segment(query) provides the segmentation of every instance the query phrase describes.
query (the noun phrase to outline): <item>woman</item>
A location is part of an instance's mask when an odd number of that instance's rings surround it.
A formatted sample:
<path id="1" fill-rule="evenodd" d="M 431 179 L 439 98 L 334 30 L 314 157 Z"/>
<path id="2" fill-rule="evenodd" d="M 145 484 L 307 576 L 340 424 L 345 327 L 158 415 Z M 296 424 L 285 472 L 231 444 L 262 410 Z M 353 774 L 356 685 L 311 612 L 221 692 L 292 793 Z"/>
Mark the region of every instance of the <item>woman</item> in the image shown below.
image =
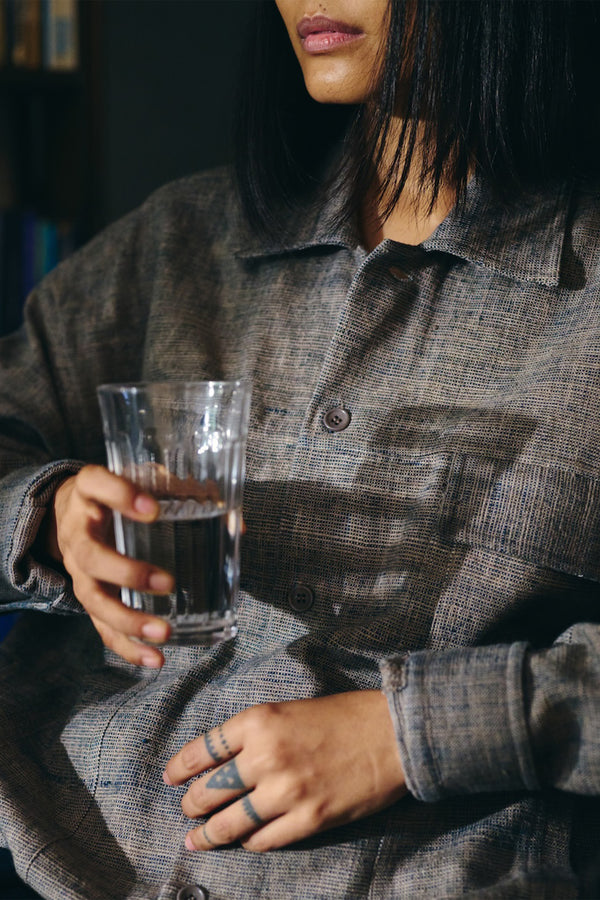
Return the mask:
<path id="1" fill-rule="evenodd" d="M 271 4 L 265 8 L 253 59 L 264 75 L 248 85 L 240 173 L 243 214 L 225 171 L 165 188 L 51 276 L 28 303 L 27 328 L 2 346 L 2 555 L 5 604 L 62 612 L 84 608 L 90 617 L 25 617 L 3 651 L 2 832 L 22 875 L 47 897 L 291 897 L 572 897 L 592 891 L 600 783 L 598 581 L 598 274 L 596 173 L 595 4 L 481 3 L 277 0 L 289 42 Z M 239 637 L 213 650 L 163 647 L 167 625 L 120 604 L 119 586 L 166 591 L 170 573 L 118 556 L 110 546 L 111 510 L 151 522 L 157 503 L 105 470 L 94 388 L 105 381 L 243 376 L 253 380 Z M 109 649 L 102 655 L 89 620 Z"/>

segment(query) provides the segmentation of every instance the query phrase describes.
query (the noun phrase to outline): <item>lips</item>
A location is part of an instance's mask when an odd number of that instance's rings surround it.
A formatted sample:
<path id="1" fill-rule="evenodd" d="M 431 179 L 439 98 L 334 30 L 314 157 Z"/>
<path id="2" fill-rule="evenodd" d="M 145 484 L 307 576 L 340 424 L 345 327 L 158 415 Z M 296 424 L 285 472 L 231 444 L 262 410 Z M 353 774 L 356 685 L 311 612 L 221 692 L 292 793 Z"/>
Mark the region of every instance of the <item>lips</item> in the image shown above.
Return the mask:
<path id="1" fill-rule="evenodd" d="M 303 48 L 310 53 L 326 52 L 340 46 L 364 37 L 364 33 L 360 28 L 323 16 L 304 17 L 298 24 L 297 32 L 302 42 Z"/>

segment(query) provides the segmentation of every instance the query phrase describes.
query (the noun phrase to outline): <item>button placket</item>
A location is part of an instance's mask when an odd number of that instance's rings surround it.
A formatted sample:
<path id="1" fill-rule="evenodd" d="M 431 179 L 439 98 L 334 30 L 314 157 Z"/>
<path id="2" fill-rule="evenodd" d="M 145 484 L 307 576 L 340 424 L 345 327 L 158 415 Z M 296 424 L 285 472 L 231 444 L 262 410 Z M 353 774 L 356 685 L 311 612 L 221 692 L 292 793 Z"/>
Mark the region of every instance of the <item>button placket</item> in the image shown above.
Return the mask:
<path id="1" fill-rule="evenodd" d="M 300 617 L 312 610 L 318 620 L 322 612 L 320 606 L 322 599 L 311 586 L 294 581 L 295 576 L 312 573 L 309 546 L 313 545 L 318 565 L 320 535 L 311 531 L 307 517 L 312 515 L 313 495 L 319 482 L 313 464 L 308 465 L 317 445 L 324 442 L 320 451 L 328 462 L 337 442 L 333 437 L 356 423 L 352 411 L 343 404 L 346 394 L 350 399 L 356 392 L 353 385 L 353 368 L 348 366 L 348 357 L 355 352 L 348 339 L 353 330 L 350 326 L 358 315 L 358 321 L 368 320 L 364 340 L 368 342 L 375 320 L 384 320 L 388 310 L 397 305 L 397 290 L 386 270 L 391 261 L 387 252 L 388 263 L 382 273 L 381 253 L 375 253 L 368 262 L 358 252 L 355 256 L 355 267 L 348 285 L 346 300 L 335 328 L 297 441 L 282 511 L 277 572 L 283 591 L 282 601 L 287 603 L 288 610 Z M 369 307 L 374 275 L 379 269 L 376 310 L 372 313 Z M 318 574 L 319 579 L 325 577 L 332 591 L 338 590 L 339 573 Z"/>

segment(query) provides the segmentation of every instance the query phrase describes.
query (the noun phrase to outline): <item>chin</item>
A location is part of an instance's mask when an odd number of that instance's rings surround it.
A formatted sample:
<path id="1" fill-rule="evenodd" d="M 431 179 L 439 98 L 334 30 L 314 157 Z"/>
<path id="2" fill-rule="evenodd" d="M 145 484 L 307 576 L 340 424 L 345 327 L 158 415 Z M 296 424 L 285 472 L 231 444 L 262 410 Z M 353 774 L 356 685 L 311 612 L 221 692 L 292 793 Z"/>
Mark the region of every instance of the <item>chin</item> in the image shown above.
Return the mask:
<path id="1" fill-rule="evenodd" d="M 350 105 L 362 103 L 367 99 L 368 92 L 354 85 L 347 79 L 327 79 L 310 77 L 305 74 L 305 85 L 310 96 L 317 102 L 325 104 L 333 104 Z"/>

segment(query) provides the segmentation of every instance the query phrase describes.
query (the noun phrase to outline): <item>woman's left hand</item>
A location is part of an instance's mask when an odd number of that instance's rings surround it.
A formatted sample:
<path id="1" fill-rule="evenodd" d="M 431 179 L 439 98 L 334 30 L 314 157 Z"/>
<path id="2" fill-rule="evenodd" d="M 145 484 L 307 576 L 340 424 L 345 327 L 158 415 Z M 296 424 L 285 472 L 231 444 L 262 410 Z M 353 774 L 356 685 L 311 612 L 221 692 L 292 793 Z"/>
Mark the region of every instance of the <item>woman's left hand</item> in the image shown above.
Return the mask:
<path id="1" fill-rule="evenodd" d="M 206 734 L 185 745 L 168 763 L 163 778 L 168 785 L 179 785 L 202 773 L 190 786 L 182 800 L 182 811 L 191 818 L 210 816 L 204 824 L 187 833 L 187 849 L 209 850 L 239 840 L 247 850 L 264 851 L 281 847 L 327 829 L 359 819 L 394 803 L 406 793 L 405 780 L 387 702 L 380 691 L 357 691 L 314 699 L 265 704 L 247 709 Z"/>

